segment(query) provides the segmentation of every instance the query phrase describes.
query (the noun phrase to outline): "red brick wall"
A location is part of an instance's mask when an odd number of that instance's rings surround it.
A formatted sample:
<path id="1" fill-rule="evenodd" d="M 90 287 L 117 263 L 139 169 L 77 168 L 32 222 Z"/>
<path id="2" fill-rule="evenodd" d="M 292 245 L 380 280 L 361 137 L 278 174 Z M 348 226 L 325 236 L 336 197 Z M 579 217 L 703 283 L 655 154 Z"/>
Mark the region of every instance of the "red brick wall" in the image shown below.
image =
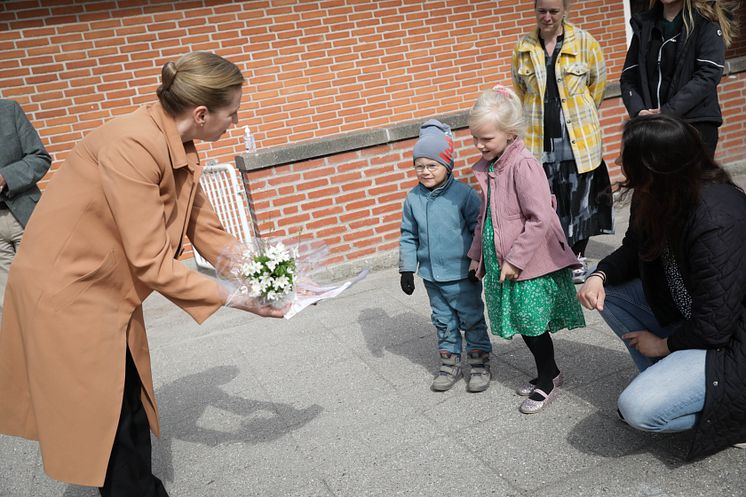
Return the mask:
<path id="1" fill-rule="evenodd" d="M 211 50 L 236 62 L 247 77 L 239 126 L 250 125 L 261 149 L 468 109 L 480 90 L 509 78 L 510 53 L 518 37 L 534 25 L 532 0 L 514 2 L 487 0 L 396 0 L 259 1 L 201 0 L 170 2 L 157 0 L 11 0 L 0 3 L 0 97 L 19 100 L 54 156 L 54 172 L 74 144 L 91 129 L 154 98 L 162 64 L 192 50 Z M 250 172 L 263 231 L 294 234 L 301 229 L 328 241 L 338 263 L 397 247 L 400 206 L 406 191 L 414 184 L 409 157 L 412 140 L 321 159 Z M 598 38 L 606 53 L 610 81 L 617 81 L 626 48 L 622 1 L 586 0 L 574 3 L 570 18 Z M 722 139 L 723 159 L 734 160 L 746 157 L 743 74 L 721 84 L 726 117 Z M 602 116 L 606 138 L 606 156 L 610 166 L 618 151 L 619 129 L 626 115 L 619 99 L 604 102 Z M 243 148 L 240 128 L 216 143 L 199 145 L 204 157 L 230 162 Z M 457 175 L 468 175 L 467 164 L 474 156 L 469 139 L 462 130 L 459 134 Z"/>
<path id="2" fill-rule="evenodd" d="M 0 3 L 0 97 L 18 99 L 40 131 L 59 166 L 67 151 L 89 130 L 109 119 L 153 100 L 162 64 L 192 50 L 211 50 L 236 62 L 248 78 L 239 124 L 254 129 L 258 147 L 268 147 L 370 128 L 468 108 L 479 90 L 509 77 L 510 52 L 518 36 L 533 26 L 532 1 L 497 2 L 493 0 L 393 1 L 355 0 L 301 1 L 136 1 L 12 0 Z M 587 1 L 577 3 L 572 18 L 604 42 L 612 79 L 618 75 L 625 46 L 621 2 Z M 216 144 L 202 146 L 206 156 L 227 161 L 243 149 L 240 130 L 236 130 Z"/>

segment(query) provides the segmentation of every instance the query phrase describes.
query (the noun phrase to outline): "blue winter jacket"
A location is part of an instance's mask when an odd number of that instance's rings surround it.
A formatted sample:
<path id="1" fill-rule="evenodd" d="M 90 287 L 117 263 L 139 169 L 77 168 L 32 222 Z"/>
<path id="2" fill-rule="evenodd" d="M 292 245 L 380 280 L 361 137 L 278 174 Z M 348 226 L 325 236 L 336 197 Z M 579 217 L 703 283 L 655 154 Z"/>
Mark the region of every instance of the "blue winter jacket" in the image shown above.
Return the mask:
<path id="1" fill-rule="evenodd" d="M 401 226 L 399 272 L 417 272 L 423 279 L 435 282 L 455 281 L 468 277 L 469 260 L 467 253 L 471 244 L 480 206 L 480 200 L 475 190 L 469 186 L 456 180 L 451 173 L 444 185 L 431 191 L 419 184 L 409 192 L 404 203 Z"/>

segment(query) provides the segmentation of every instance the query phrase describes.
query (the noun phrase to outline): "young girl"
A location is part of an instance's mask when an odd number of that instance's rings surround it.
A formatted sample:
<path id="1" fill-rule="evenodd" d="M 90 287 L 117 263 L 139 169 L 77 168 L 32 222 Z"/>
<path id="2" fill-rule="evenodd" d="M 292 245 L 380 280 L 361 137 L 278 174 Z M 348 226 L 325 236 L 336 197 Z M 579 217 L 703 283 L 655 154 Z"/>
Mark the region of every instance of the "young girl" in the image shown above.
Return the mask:
<path id="1" fill-rule="evenodd" d="M 508 339 L 519 333 L 535 358 L 538 376 L 516 390 L 519 395 L 528 396 L 519 407 L 526 414 L 538 412 L 555 398 L 563 378 L 554 358 L 553 344 L 549 332 L 586 326 L 583 315 L 576 297 L 570 270 L 579 263 L 567 242 L 553 205 L 553 201 L 543 169 L 518 136 L 523 126 L 521 102 L 515 93 L 506 87 L 499 85 L 481 94 L 469 114 L 469 125 L 476 147 L 483 156 L 472 168 L 482 191 L 482 207 L 468 255 L 472 260 L 470 267 L 484 282 L 484 289 L 492 333 Z"/>

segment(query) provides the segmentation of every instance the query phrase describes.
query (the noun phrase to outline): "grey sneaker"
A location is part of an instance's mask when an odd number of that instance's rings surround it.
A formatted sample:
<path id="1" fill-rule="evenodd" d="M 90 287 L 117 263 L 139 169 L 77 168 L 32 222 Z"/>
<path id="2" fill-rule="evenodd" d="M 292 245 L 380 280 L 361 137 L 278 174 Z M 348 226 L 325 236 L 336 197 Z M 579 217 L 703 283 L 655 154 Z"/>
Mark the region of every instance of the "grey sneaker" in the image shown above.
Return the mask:
<path id="1" fill-rule="evenodd" d="M 447 391 L 457 382 L 462 375 L 460 363 L 460 356 L 456 354 L 441 353 L 441 365 L 437 375 L 433 381 L 431 388 L 434 391 Z"/>
<path id="2" fill-rule="evenodd" d="M 488 388 L 491 378 L 491 374 L 489 362 L 489 352 L 483 351 L 471 351 L 467 357 L 467 362 L 470 366 L 470 376 L 466 391 L 473 392 L 483 392 Z"/>
<path id="3" fill-rule="evenodd" d="M 588 273 L 587 258 L 579 256 L 578 261 L 581 265 L 581 267 L 576 269 L 572 269 L 572 279 L 575 284 L 580 284 L 584 283 L 587 277 Z"/>

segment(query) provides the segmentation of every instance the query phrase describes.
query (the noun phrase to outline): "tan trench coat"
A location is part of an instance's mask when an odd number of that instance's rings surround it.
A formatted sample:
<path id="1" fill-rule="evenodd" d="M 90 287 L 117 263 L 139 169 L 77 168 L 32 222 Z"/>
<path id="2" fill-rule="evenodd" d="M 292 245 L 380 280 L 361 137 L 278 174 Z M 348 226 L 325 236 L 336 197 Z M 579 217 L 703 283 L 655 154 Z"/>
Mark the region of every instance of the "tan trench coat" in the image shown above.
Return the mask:
<path id="1" fill-rule="evenodd" d="M 102 486 L 120 414 L 124 383 L 126 347 L 130 349 L 144 387 L 141 394 L 152 432 L 159 436 L 159 424 L 141 303 L 153 290 L 161 293 L 201 323 L 223 304 L 216 281 L 189 269 L 177 260 L 185 233 L 205 258 L 214 263 L 221 250 L 234 240 L 223 229 L 198 183 L 201 170 L 193 142 L 182 144 L 173 119 L 157 103 L 113 120 L 92 132 L 76 146 L 43 195 L 27 227 L 19 252 L 10 270 L 0 337 L 0 433 L 39 440 L 45 472 L 52 478 L 81 485 Z"/>

